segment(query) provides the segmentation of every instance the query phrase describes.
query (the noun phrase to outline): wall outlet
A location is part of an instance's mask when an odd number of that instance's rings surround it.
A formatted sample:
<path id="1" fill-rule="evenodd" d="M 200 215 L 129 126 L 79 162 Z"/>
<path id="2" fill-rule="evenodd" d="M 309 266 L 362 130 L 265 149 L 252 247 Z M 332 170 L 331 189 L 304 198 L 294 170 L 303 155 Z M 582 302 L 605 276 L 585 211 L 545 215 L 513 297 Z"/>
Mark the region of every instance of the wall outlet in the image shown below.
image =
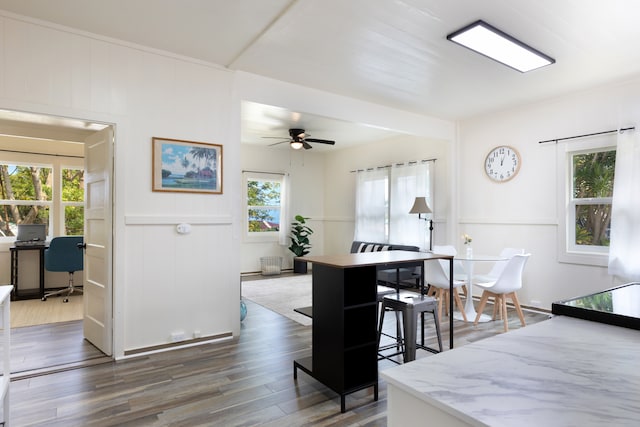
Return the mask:
<path id="1" fill-rule="evenodd" d="M 540 307 L 542 305 L 541 302 L 542 301 L 536 300 L 531 300 L 530 302 L 531 306 L 536 307 Z"/>
<path id="2" fill-rule="evenodd" d="M 177 342 L 185 340 L 185 333 L 181 331 L 177 332 L 173 332 L 170 337 L 172 342 Z"/>
<path id="3" fill-rule="evenodd" d="M 201 338 L 202 335 L 200 330 L 195 330 L 193 333 L 193 337 L 194 339 Z"/>

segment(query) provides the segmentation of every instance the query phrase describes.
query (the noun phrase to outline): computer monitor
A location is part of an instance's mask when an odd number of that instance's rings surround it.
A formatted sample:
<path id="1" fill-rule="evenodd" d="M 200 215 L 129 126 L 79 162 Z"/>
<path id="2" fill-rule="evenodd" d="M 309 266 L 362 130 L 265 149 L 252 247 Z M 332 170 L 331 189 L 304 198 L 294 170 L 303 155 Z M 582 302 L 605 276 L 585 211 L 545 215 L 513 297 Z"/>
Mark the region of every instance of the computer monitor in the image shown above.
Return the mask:
<path id="1" fill-rule="evenodd" d="M 46 239 L 46 224 L 18 224 L 18 232 L 16 240 L 18 242 L 33 241 L 37 241 L 44 242 Z"/>

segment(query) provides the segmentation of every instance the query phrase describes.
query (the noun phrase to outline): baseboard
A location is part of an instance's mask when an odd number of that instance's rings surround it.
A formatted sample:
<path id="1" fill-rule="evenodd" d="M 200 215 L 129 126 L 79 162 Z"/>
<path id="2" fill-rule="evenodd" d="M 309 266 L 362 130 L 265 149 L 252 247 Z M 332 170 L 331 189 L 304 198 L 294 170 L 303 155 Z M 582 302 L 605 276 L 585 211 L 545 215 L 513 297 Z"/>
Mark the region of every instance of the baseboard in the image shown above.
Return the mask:
<path id="1" fill-rule="evenodd" d="M 150 353 L 173 349 L 202 343 L 232 337 L 232 333 L 230 332 L 220 334 L 197 338 L 153 346 L 136 349 L 128 350 L 124 351 L 124 356 L 139 355 L 145 353 Z"/>

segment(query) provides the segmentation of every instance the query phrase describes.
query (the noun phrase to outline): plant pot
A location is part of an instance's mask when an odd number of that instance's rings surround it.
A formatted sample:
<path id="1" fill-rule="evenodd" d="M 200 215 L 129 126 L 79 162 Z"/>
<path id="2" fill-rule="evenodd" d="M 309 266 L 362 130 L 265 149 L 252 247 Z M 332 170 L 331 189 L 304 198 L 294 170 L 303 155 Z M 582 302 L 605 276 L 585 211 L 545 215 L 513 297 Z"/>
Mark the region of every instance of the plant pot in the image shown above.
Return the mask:
<path id="1" fill-rule="evenodd" d="M 296 273 L 303 274 L 307 274 L 307 262 L 294 259 L 293 272 Z"/>

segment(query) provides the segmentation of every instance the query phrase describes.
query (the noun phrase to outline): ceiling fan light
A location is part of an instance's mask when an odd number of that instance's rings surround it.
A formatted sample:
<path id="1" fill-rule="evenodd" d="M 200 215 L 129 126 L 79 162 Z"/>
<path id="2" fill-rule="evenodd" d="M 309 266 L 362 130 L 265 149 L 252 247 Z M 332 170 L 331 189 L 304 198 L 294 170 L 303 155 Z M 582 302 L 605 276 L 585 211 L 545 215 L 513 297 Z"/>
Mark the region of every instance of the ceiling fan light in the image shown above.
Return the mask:
<path id="1" fill-rule="evenodd" d="M 555 63 L 554 59 L 540 52 L 511 36 L 503 32 L 481 20 L 480 20 L 449 35 L 448 34 L 447 39 L 523 73 L 548 65 Z"/>
<path id="2" fill-rule="evenodd" d="M 299 141 L 291 141 L 290 145 L 292 149 L 298 150 L 302 148 L 303 147 L 303 143 Z"/>

